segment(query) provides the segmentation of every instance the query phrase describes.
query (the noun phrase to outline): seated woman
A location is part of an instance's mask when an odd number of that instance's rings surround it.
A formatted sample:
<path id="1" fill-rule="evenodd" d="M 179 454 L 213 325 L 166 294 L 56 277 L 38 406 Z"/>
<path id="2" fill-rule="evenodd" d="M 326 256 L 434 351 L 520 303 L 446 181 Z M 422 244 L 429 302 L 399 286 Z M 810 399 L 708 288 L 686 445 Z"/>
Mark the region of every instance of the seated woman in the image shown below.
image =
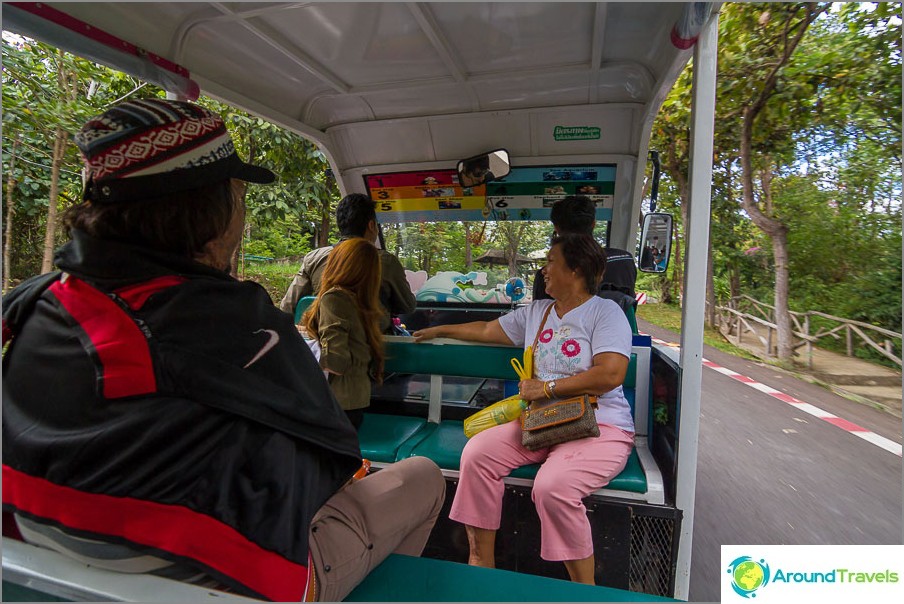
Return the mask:
<path id="1" fill-rule="evenodd" d="M 319 294 L 302 318 L 302 323 L 310 336 L 318 339 L 321 347 L 320 364 L 327 374 L 330 386 L 337 400 L 356 429 L 362 424 L 365 408 L 370 405 L 371 381 L 382 382 L 384 356 L 379 324 L 382 312 L 379 300 L 381 269 L 379 253 L 375 246 L 364 238 L 351 238 L 338 243 L 330 254 L 324 269 Z"/>
<path id="2" fill-rule="evenodd" d="M 535 408 L 559 399 L 588 393 L 599 403 L 595 414 L 601 435 L 562 443 L 546 449 L 531 451 L 522 446 L 520 422 L 516 421 L 490 428 L 472 437 L 462 453 L 460 481 L 449 517 L 466 525 L 472 565 L 494 567 L 495 532 L 500 525 L 504 490 L 502 479 L 519 466 L 542 462 L 534 482 L 533 496 L 541 523 L 541 558 L 550 561 L 563 561 L 572 581 L 594 584 L 594 564 L 591 528 L 581 499 L 605 485 L 623 469 L 633 446 L 634 428 L 631 410 L 621 388 L 629 362 L 632 342 L 631 330 L 624 313 L 615 302 L 595 296 L 606 262 L 605 253 L 590 235 L 564 234 L 553 239 L 543 274 L 550 299 L 538 300 L 494 321 L 432 327 L 413 333 L 417 341 L 441 337 L 511 345 L 534 345 L 535 377 L 518 383 L 522 398 Z"/>

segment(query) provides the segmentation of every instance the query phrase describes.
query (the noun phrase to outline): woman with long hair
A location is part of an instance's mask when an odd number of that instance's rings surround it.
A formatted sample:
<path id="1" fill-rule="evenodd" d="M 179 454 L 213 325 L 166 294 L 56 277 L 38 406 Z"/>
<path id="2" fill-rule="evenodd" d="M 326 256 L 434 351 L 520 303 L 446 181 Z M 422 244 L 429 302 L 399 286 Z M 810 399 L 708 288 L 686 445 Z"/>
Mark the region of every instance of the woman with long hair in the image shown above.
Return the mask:
<path id="1" fill-rule="evenodd" d="M 381 280 L 381 267 L 378 249 L 364 238 L 352 238 L 339 243 L 331 252 L 324 270 L 318 296 L 302 317 L 302 323 L 310 336 L 318 340 L 321 347 L 320 365 L 327 373 L 330 386 L 337 400 L 356 429 L 362 424 L 364 409 L 370 405 L 371 381 L 382 383 L 384 356 L 379 320 L 382 312 L 379 300 L 379 291 Z"/>

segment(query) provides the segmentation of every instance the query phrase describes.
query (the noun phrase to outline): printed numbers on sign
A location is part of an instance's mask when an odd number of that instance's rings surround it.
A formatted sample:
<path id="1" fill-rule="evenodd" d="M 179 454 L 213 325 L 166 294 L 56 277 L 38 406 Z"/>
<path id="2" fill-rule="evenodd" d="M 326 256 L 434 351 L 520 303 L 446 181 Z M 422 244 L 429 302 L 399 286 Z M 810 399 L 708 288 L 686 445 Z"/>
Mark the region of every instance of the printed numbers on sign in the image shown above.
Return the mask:
<path id="1" fill-rule="evenodd" d="M 388 201 L 385 201 L 381 202 L 381 210 L 384 211 L 391 211 L 392 209 L 392 202 Z"/>
<path id="2" fill-rule="evenodd" d="M 388 199 L 390 194 L 386 191 L 380 191 L 377 193 L 377 197 L 382 200 Z"/>
<path id="3" fill-rule="evenodd" d="M 509 204 L 504 200 L 499 200 L 495 202 L 495 207 L 499 208 L 503 208 L 508 207 Z"/>

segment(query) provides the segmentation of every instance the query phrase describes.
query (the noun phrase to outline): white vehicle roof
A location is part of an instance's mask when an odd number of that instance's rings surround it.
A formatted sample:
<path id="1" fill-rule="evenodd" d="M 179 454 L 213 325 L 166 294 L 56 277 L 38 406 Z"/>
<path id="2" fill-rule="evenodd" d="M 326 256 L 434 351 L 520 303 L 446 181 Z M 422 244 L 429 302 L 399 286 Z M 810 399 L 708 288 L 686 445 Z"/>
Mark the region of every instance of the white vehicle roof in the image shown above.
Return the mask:
<path id="1" fill-rule="evenodd" d="M 204 92 L 311 138 L 323 149 L 337 174 L 342 192 L 364 191 L 362 174 L 454 165 L 455 161 L 493 148 L 506 147 L 515 165 L 572 163 L 579 159 L 619 164 L 614 220 L 639 216 L 641 187 L 650 127 L 662 100 L 691 55 L 672 42 L 683 20 L 706 3 L 642 2 L 600 3 L 526 2 L 483 3 L 307 2 L 277 3 L 89 2 L 50 2 L 43 5 L 110 34 L 186 68 Z M 79 24 L 71 20 L 62 27 L 5 5 L 3 19 L 15 29 L 64 48 Z"/>

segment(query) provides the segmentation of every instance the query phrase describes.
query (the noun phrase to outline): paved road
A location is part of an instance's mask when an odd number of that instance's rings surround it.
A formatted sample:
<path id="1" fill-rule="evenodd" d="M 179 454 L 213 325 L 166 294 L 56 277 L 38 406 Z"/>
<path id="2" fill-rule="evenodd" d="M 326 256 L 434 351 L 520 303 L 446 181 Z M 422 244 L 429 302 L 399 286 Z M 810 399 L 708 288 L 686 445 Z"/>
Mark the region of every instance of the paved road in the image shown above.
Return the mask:
<path id="1" fill-rule="evenodd" d="M 902 544 L 902 458 L 720 373 L 704 367 L 690 591 L 690 601 L 720 601 L 720 545 L 726 544 Z M 901 443 L 902 419 L 840 397 L 823 388 L 795 378 L 777 369 L 705 347 L 705 358 Z M 638 320 L 640 331 L 670 342 L 680 343 L 679 335 Z"/>

